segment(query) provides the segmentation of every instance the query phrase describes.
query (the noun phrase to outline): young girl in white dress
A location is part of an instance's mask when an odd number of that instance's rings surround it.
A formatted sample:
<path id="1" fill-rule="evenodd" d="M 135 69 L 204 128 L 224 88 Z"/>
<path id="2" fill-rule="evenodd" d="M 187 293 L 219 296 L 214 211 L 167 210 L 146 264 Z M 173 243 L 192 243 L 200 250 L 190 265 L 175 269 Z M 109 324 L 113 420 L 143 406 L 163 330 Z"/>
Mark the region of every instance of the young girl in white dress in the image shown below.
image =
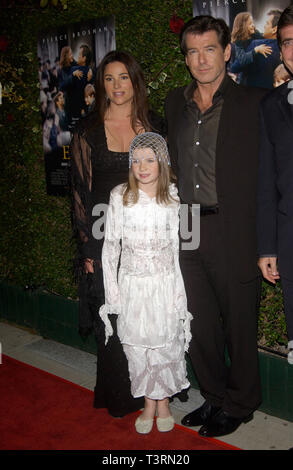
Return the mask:
<path id="1" fill-rule="evenodd" d="M 156 424 L 159 431 L 164 432 L 172 430 L 174 426 L 174 420 L 169 408 L 169 397 L 190 386 L 187 378 L 184 352 L 187 351 L 190 338 L 190 325 L 191 315 L 187 310 L 187 301 L 182 276 L 180 271 L 178 251 L 179 243 L 179 201 L 175 184 L 170 183 L 170 163 L 166 142 L 160 135 L 150 132 L 135 136 L 131 144 L 129 154 L 130 161 L 129 180 L 128 184 L 116 186 L 111 192 L 107 216 L 102 258 L 105 293 L 105 303 L 100 309 L 99 313 L 106 326 L 106 343 L 113 330 L 107 314 L 118 314 L 117 326 L 118 334 L 127 358 L 131 383 L 131 392 L 134 397 L 145 396 L 145 408 L 135 422 L 136 432 L 144 434 L 151 432 L 155 415 L 157 414 Z"/>

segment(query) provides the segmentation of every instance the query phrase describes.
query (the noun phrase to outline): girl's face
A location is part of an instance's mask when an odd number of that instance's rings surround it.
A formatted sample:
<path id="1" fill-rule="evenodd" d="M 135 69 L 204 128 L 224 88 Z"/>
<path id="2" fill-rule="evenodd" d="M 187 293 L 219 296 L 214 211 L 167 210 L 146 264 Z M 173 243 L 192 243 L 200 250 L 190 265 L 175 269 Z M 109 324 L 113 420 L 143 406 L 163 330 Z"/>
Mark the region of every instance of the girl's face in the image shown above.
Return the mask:
<path id="1" fill-rule="evenodd" d="M 147 193 L 155 193 L 157 186 L 159 175 L 159 164 L 155 155 L 154 151 L 150 148 L 138 148 L 133 152 L 132 169 L 134 176 L 138 182 L 138 187 Z"/>
<path id="2" fill-rule="evenodd" d="M 87 106 L 90 106 L 93 102 L 95 97 L 93 96 L 95 95 L 88 95 L 86 96 L 85 97 L 85 102 Z"/>
<path id="3" fill-rule="evenodd" d="M 62 92 L 61 93 L 58 99 L 57 103 L 60 107 L 64 106 L 64 96 Z"/>
<path id="4" fill-rule="evenodd" d="M 133 98 L 134 94 L 133 86 L 128 72 L 126 67 L 123 63 L 119 62 L 112 62 L 105 67 L 104 76 L 104 83 L 105 91 L 107 96 L 110 100 L 110 102 L 116 105 L 123 105 L 127 103 L 132 103 Z"/>
<path id="5" fill-rule="evenodd" d="M 255 32 L 255 27 L 252 17 L 250 16 L 247 22 L 247 29 L 250 35 L 253 35 Z"/>

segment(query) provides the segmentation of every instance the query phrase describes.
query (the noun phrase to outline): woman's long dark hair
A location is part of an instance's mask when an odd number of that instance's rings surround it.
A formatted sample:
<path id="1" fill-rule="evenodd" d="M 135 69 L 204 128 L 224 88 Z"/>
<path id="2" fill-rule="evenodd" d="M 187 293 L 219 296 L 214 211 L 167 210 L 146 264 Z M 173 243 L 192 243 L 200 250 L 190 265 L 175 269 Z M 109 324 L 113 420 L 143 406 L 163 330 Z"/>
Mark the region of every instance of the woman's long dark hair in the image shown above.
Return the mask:
<path id="1" fill-rule="evenodd" d="M 120 62 L 124 64 L 127 70 L 131 80 L 134 92 L 131 117 L 131 125 L 136 134 L 142 127 L 146 131 L 151 130 L 148 117 L 148 103 L 145 82 L 143 73 L 139 65 L 134 58 L 129 53 L 121 51 L 112 51 L 107 53 L 99 65 L 96 74 L 95 84 L 96 96 L 94 110 L 97 114 L 100 123 L 104 122 L 105 115 L 110 103 L 107 99 L 104 84 L 104 75 L 106 66 L 111 63 L 116 62 Z"/>

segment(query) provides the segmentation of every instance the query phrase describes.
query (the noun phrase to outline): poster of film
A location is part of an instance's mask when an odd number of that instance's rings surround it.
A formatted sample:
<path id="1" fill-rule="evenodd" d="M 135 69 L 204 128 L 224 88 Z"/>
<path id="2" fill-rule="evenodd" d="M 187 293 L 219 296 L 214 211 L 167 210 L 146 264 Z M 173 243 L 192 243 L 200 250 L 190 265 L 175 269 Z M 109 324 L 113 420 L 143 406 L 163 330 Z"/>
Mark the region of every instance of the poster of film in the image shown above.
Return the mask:
<path id="1" fill-rule="evenodd" d="M 271 89 L 290 79 L 291 78 L 281 62 L 280 52 L 277 41 L 276 34 L 276 28 L 281 12 L 288 6 L 293 3 L 293 0 L 193 0 L 193 16 L 202 15 L 210 15 L 215 17 L 224 19 L 230 28 L 232 37 L 231 42 L 231 58 L 228 64 L 227 70 L 230 76 L 237 82 L 246 85 Z"/>
<path id="2" fill-rule="evenodd" d="M 38 50 L 41 116 L 42 120 L 43 140 L 47 194 L 58 196 L 66 196 L 69 191 L 70 144 L 73 128 L 80 119 L 91 111 L 94 103 L 95 95 L 94 81 L 97 67 L 106 53 L 116 48 L 115 39 L 115 29 L 114 16 L 106 17 L 68 25 L 39 35 L 38 42 Z"/>

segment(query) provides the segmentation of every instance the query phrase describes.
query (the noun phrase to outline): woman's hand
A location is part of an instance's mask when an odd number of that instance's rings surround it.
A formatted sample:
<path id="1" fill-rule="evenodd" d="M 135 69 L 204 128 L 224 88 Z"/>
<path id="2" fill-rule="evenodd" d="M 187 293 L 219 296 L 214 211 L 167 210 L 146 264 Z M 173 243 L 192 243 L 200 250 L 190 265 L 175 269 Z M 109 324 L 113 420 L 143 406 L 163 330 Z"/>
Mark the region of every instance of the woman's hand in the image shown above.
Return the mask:
<path id="1" fill-rule="evenodd" d="M 85 261 L 84 268 L 85 268 L 85 272 L 86 274 L 90 273 L 94 273 L 94 265 L 93 267 L 94 261 L 91 259 L 87 258 Z"/>
<path id="2" fill-rule="evenodd" d="M 86 257 L 84 267 L 86 275 L 88 273 L 94 273 L 94 260 L 92 259 L 87 258 Z M 100 268 L 102 268 L 102 264 L 100 260 L 96 260 L 96 265 Z"/>
<path id="3" fill-rule="evenodd" d="M 263 55 L 265 58 L 272 53 L 272 49 L 271 47 L 266 45 L 267 44 L 262 44 L 254 48 L 255 52 L 255 53 L 259 53 Z"/>

